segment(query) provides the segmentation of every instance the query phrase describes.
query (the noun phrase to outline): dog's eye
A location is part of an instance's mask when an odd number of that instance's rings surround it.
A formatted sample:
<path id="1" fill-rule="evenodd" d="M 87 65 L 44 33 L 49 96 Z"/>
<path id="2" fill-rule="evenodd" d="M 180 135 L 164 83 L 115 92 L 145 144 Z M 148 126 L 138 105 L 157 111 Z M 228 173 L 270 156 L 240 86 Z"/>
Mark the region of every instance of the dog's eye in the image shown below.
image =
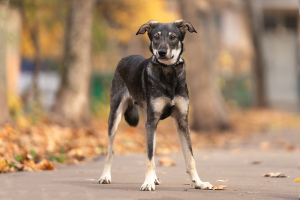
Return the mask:
<path id="1" fill-rule="evenodd" d="M 176 37 L 177 36 L 171 35 L 170 38 L 172 40 L 174 40 Z"/>
<path id="2" fill-rule="evenodd" d="M 154 39 L 158 40 L 160 38 L 159 35 L 155 35 L 157 36 L 154 36 Z"/>

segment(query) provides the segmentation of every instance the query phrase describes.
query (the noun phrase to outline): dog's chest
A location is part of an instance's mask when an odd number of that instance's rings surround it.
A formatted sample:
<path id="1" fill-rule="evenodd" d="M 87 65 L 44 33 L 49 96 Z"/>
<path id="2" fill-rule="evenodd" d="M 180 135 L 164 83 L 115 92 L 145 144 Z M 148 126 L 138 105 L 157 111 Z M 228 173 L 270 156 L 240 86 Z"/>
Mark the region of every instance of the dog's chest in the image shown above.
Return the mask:
<path id="1" fill-rule="evenodd" d="M 155 66 L 151 69 L 149 69 L 149 77 L 150 95 L 154 97 L 159 97 L 163 96 L 166 97 L 172 101 L 177 94 L 178 88 L 179 86 L 180 88 L 179 81 L 179 76 L 181 71 L 177 70 L 179 68 L 171 67 L 167 67 Z"/>
<path id="2" fill-rule="evenodd" d="M 169 97 L 164 97 L 152 98 L 150 102 L 151 102 L 151 105 L 153 112 L 158 113 L 160 113 L 160 118 L 161 120 L 166 118 L 170 116 L 175 109 L 177 113 L 178 112 L 180 112 L 182 114 L 186 114 L 188 111 L 189 102 L 188 99 L 181 96 L 176 96 L 172 99 L 168 98 Z"/>
<path id="3" fill-rule="evenodd" d="M 155 113 L 160 113 L 160 120 L 164 119 L 168 117 L 173 113 L 174 109 L 178 111 L 180 108 L 184 114 L 187 110 L 186 107 L 188 107 L 188 103 L 178 100 L 179 99 L 188 99 L 188 92 L 186 86 L 185 79 L 185 75 L 183 65 L 164 67 L 157 65 L 153 65 L 148 68 L 147 71 L 148 76 L 146 77 L 147 97 L 150 101 L 147 102 L 151 104 L 151 110 Z"/>

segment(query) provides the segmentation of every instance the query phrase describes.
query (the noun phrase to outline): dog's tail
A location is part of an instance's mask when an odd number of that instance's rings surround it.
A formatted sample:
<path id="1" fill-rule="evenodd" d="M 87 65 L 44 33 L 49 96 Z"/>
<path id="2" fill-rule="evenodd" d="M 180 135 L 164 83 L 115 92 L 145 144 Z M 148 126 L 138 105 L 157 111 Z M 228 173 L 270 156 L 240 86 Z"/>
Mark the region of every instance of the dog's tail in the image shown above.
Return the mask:
<path id="1" fill-rule="evenodd" d="M 129 104 L 124 114 L 124 117 L 127 123 L 131 126 L 137 127 L 136 126 L 138 125 L 139 119 L 139 115 L 138 110 L 136 105 L 132 104 Z"/>

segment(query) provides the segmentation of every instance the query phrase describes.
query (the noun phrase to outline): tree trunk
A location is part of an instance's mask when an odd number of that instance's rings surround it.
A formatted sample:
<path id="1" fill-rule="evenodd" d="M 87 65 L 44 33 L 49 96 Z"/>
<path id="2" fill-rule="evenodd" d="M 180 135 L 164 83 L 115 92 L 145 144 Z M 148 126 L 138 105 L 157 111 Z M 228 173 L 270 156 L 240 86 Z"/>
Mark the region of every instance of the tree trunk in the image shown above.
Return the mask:
<path id="1" fill-rule="evenodd" d="M 179 1 L 183 19 L 191 22 L 199 33 L 196 35 L 187 35 L 185 40 L 186 46 L 187 67 L 188 83 L 190 91 L 190 96 L 192 111 L 192 121 L 191 128 L 197 131 L 201 130 L 226 129 L 229 127 L 229 121 L 225 103 L 223 98 L 215 84 L 215 68 L 217 52 L 217 41 L 215 15 L 213 10 L 204 11 L 199 8 L 201 1 L 188 0 L 184 1 Z M 204 2 L 208 4 L 208 1 Z"/>
<path id="2" fill-rule="evenodd" d="M 36 19 L 34 19 L 34 22 L 30 26 L 29 20 L 26 14 L 26 2 L 20 1 L 19 4 L 20 8 L 20 12 L 22 19 L 24 27 L 27 27 L 29 32 L 31 41 L 34 51 L 34 56 L 33 60 L 34 68 L 32 80 L 32 85 L 31 89 L 33 96 L 33 108 L 35 115 L 39 115 L 42 109 L 40 95 L 40 91 L 38 85 L 38 80 L 41 68 L 41 63 L 42 59 L 40 47 L 39 36 L 39 27 L 38 23 Z"/>
<path id="3" fill-rule="evenodd" d="M 65 52 L 65 56 L 61 87 L 59 89 L 54 107 L 54 111 L 59 117 L 67 122 L 71 122 L 75 124 L 87 121 L 89 114 L 89 90 L 91 71 L 92 70 L 91 63 L 91 36 L 93 11 L 94 0 L 90 0 L 86 1 L 82 0 L 69 0 L 69 10 L 67 22 Z"/>
<path id="4" fill-rule="evenodd" d="M 0 20 L 0 71 L 0 126 L 6 123 L 10 120 L 7 97 L 7 87 L 6 66 L 6 22 L 9 0 L 4 0 L 6 1 L 0 1 L 0 16 L 2 17 Z"/>
<path id="5" fill-rule="evenodd" d="M 245 3 L 245 8 L 247 16 L 249 28 L 250 32 L 251 30 L 251 35 L 254 51 L 254 60 L 253 65 L 256 86 L 255 87 L 256 91 L 255 92 L 255 102 L 256 106 L 261 107 L 266 107 L 267 105 L 265 86 L 265 82 L 263 81 L 265 80 L 264 63 L 261 44 L 260 37 L 261 39 L 262 15 L 262 11 L 260 5 L 259 7 L 260 2 L 256 1 L 246 0 Z"/>

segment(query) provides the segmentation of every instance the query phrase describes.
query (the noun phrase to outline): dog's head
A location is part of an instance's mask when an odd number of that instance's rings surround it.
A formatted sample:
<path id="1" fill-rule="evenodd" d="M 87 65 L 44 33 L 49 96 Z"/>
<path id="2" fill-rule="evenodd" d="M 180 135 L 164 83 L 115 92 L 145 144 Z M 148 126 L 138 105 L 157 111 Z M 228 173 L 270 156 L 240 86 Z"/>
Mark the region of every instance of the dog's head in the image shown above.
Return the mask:
<path id="1" fill-rule="evenodd" d="M 158 62 L 167 65 L 173 65 L 178 61 L 183 50 L 183 42 L 185 35 L 186 31 L 193 32 L 197 33 L 192 24 L 181 19 L 182 20 L 177 20 L 173 23 L 160 23 L 156 21 L 151 20 L 145 24 L 141 26 L 136 35 L 143 34 L 147 31 L 150 41 L 150 50 L 153 54 Z"/>

